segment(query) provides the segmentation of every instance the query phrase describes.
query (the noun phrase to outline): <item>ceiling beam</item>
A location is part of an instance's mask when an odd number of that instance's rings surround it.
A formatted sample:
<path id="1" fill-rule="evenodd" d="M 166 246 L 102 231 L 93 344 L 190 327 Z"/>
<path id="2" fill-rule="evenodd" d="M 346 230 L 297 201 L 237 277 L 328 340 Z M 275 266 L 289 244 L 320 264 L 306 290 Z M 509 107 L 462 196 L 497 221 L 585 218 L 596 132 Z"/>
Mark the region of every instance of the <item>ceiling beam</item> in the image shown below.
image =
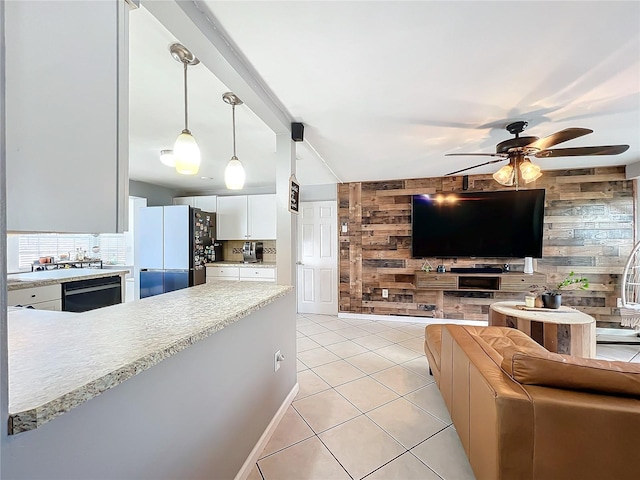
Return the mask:
<path id="1" fill-rule="evenodd" d="M 196 55 L 203 65 L 242 100 L 276 135 L 290 132 L 293 119 L 287 109 L 282 105 L 238 49 L 211 12 L 202 2 L 173 0 L 165 1 L 143 0 L 142 4 L 180 42 Z"/>

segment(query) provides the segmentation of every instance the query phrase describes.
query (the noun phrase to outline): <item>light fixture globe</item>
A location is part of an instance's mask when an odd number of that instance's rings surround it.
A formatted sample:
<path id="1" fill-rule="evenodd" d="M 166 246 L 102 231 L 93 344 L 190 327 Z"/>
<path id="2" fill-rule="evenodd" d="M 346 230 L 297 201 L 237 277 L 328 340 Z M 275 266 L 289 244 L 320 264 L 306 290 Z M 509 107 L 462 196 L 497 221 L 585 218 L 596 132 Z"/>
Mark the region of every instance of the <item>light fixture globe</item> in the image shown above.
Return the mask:
<path id="1" fill-rule="evenodd" d="M 198 172 L 201 162 L 201 156 L 199 148 L 195 139 L 188 130 L 183 130 L 181 134 L 177 137 L 174 147 L 173 152 L 176 171 L 181 174 L 190 175 L 194 175 Z"/>
<path id="2" fill-rule="evenodd" d="M 225 180 L 226 188 L 232 190 L 239 190 L 243 188 L 245 180 L 245 172 L 244 168 L 242 164 L 237 157 L 233 156 L 226 166 L 225 173 Z"/>
<path id="3" fill-rule="evenodd" d="M 523 180 L 527 183 L 534 181 L 542 176 L 541 170 L 539 166 L 532 163 L 529 158 L 525 157 L 523 161 L 521 162 L 519 167 L 521 175 Z"/>
<path id="4" fill-rule="evenodd" d="M 510 162 L 510 164 L 504 166 L 497 171 L 493 175 L 494 180 L 501 184 L 505 186 L 510 186 L 513 184 L 514 176 L 514 169 Z"/>

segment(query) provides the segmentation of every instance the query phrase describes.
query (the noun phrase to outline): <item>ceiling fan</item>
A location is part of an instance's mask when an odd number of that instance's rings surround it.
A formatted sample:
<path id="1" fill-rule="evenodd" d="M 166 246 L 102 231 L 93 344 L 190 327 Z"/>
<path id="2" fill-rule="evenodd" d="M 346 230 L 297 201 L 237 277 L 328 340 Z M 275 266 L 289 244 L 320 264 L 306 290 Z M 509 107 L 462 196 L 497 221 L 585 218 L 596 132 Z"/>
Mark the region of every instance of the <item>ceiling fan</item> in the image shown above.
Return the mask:
<path id="1" fill-rule="evenodd" d="M 517 185 L 518 181 L 518 169 L 525 183 L 529 183 L 539 178 L 542 174 L 539 166 L 532 163 L 528 156 L 539 158 L 576 156 L 609 155 L 617 155 L 627 151 L 630 145 L 615 145 L 549 149 L 549 147 L 592 133 L 593 130 L 582 128 L 568 128 L 557 132 L 543 138 L 532 136 L 520 136 L 529 123 L 525 121 L 517 121 L 507 125 L 505 129 L 516 137 L 501 142 L 496 145 L 496 153 L 458 153 L 446 154 L 446 156 L 480 156 L 499 157 L 492 160 L 445 174 L 452 175 L 482 166 L 508 160 L 509 163 L 493 174 L 493 178 L 499 183 L 506 186 Z"/>

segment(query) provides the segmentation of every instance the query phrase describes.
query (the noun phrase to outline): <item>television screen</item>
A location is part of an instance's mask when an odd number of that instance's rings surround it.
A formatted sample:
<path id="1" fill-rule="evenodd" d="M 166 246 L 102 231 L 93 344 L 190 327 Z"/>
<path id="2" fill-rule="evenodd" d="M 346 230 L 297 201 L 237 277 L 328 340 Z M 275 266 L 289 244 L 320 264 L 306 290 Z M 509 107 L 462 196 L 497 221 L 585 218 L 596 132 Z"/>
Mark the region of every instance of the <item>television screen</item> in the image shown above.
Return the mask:
<path id="1" fill-rule="evenodd" d="M 544 214 L 544 188 L 535 190 L 447 193 L 412 196 L 412 258 L 437 257 L 500 257 L 504 258 L 535 257 L 540 258 L 542 254 L 542 245 Z"/>

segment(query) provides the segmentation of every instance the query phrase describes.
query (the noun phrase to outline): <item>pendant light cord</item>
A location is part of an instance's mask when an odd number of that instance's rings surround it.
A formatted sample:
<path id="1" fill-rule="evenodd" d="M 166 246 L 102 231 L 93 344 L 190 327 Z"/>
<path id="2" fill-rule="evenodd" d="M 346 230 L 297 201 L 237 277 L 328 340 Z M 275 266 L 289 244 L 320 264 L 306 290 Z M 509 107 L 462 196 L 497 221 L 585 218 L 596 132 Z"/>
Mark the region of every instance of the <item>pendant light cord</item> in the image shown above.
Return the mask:
<path id="1" fill-rule="evenodd" d="M 235 104 L 232 104 L 232 120 L 233 130 L 232 128 L 233 133 L 232 138 L 233 136 L 233 156 L 235 159 L 236 155 L 236 145 L 235 126 Z"/>
<path id="2" fill-rule="evenodd" d="M 184 67 L 184 90 L 185 118 L 185 130 L 188 131 L 188 124 L 187 95 L 187 63 L 183 61 Z"/>

